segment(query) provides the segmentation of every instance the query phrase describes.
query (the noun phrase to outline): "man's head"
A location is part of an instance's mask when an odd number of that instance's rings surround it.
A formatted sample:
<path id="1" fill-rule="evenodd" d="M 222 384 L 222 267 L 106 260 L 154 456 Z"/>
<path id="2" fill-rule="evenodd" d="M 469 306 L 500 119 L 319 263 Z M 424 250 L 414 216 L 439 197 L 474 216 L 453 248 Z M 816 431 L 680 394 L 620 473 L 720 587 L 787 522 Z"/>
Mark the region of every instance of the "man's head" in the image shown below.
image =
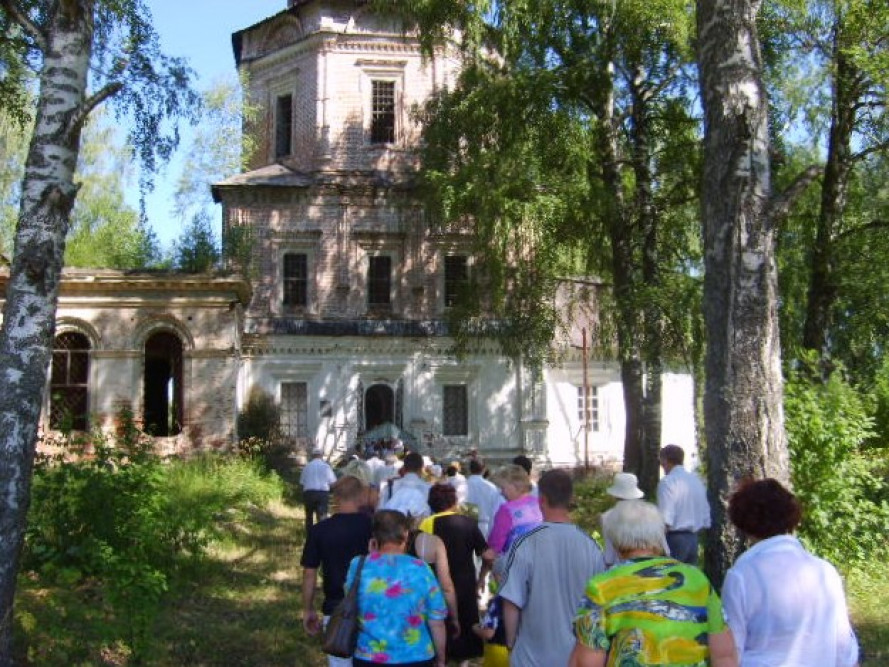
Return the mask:
<path id="1" fill-rule="evenodd" d="M 546 472 L 541 476 L 537 486 L 542 508 L 569 510 L 573 496 L 573 480 L 567 471 L 559 469 L 554 469 Z"/>
<path id="2" fill-rule="evenodd" d="M 316 447 L 312 450 L 311 454 L 312 458 L 319 458 L 323 457 L 324 453 L 322 449 L 318 447 Z"/>
<path id="3" fill-rule="evenodd" d="M 362 480 L 355 476 L 348 475 L 342 477 L 331 486 L 331 490 L 335 503 L 341 506 L 345 504 L 357 504 L 361 502 L 365 499 L 368 487 Z"/>
<path id="4" fill-rule="evenodd" d="M 423 457 L 417 452 L 411 451 L 403 458 L 403 469 L 405 472 L 416 473 L 420 473 L 424 466 Z"/>
<path id="5" fill-rule="evenodd" d="M 524 455 L 518 455 L 512 459 L 512 464 L 518 465 L 524 469 L 526 473 L 530 476 L 532 468 L 532 462 L 530 458 Z"/>
<path id="6" fill-rule="evenodd" d="M 684 461 L 684 450 L 676 444 L 670 444 L 665 446 L 660 450 L 659 457 L 660 462 L 665 471 L 668 472 L 674 467 L 683 465 Z"/>
<path id="7" fill-rule="evenodd" d="M 483 474 L 485 468 L 484 464 L 480 459 L 476 458 L 471 458 L 469 461 L 469 471 L 471 475 L 479 475 Z"/>
<path id="8" fill-rule="evenodd" d="M 457 505 L 457 500 L 456 489 L 448 483 L 435 483 L 430 489 L 428 495 L 428 503 L 433 513 L 439 513 L 449 510 Z"/>

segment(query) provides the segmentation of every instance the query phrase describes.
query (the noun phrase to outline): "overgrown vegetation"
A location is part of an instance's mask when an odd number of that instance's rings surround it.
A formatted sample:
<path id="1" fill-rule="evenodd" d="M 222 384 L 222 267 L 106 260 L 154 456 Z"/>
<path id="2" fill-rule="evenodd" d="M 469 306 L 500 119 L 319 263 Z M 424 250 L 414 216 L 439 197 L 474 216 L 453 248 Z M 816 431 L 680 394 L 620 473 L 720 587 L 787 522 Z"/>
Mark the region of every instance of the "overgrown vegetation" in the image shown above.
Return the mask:
<path id="1" fill-rule="evenodd" d="M 150 659 L 152 628 L 166 594 L 183 573 L 191 573 L 204 558 L 211 543 L 221 538 L 223 522 L 235 520 L 253 507 L 264 506 L 282 495 L 281 481 L 251 460 L 206 455 L 189 460 L 164 461 L 154 453 L 151 440 L 134 428 L 130 415 L 122 414 L 120 430 L 111 439 L 100 433 L 50 444 L 59 452 L 39 459 L 35 468 L 31 507 L 21 573 L 27 587 L 58 590 L 64 597 L 77 590 L 91 601 L 81 620 L 92 625 L 92 632 L 85 634 L 78 623 L 45 626 L 26 607 L 16 618 L 21 630 L 50 634 L 50 640 L 28 642 L 27 659 L 36 664 L 79 664 L 102 652 L 126 657 L 134 665 Z"/>
<path id="2" fill-rule="evenodd" d="M 801 537 L 814 552 L 846 569 L 868 561 L 884 561 L 889 554 L 889 484 L 886 477 L 887 449 L 880 447 L 865 448 L 866 444 L 876 442 L 875 423 L 865 398 L 845 380 L 842 369 L 837 369 L 825 380 L 818 376 L 816 364 L 803 365 L 789 375 L 785 389 L 786 425 L 791 456 L 791 470 L 794 489 L 806 510 L 800 530 Z"/>

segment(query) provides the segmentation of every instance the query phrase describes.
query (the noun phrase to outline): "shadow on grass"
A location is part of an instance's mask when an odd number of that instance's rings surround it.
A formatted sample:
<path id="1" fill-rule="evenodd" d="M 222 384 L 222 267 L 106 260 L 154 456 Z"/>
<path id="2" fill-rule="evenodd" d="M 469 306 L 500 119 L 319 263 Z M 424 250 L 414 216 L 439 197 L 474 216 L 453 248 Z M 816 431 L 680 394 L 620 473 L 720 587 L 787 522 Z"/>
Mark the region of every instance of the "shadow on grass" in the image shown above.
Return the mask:
<path id="1" fill-rule="evenodd" d="M 152 643 L 140 664 L 131 657 L 125 645 L 101 640 L 121 634 L 117 622 L 99 587 L 82 586 L 72 589 L 40 587 L 39 582 L 23 578 L 17 601 L 17 665 L 104 665 L 207 666 L 320 667 L 327 663 L 319 648 L 319 640 L 304 634 L 301 621 L 301 571 L 299 561 L 305 537 L 303 512 L 285 502 L 249 512 L 247 518 L 222 525 L 226 538 L 215 544 L 203 558 L 185 563 L 176 580 L 172 582 L 152 631 Z"/>

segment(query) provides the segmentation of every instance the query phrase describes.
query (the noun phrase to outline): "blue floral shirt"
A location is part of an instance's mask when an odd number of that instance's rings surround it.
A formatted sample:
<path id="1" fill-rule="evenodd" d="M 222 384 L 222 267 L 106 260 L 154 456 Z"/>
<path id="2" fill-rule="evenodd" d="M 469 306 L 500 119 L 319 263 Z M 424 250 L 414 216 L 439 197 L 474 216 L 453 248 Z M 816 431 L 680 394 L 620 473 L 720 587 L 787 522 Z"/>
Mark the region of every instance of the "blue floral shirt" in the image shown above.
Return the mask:
<path id="1" fill-rule="evenodd" d="M 365 661 L 383 664 L 397 664 L 429 660 L 435 656 L 434 644 L 427 625 L 428 620 L 444 620 L 447 616 L 447 607 L 437 580 L 426 563 L 410 555 L 373 553 L 367 557 L 360 577 L 359 596 L 360 630 L 354 656 Z M 356 557 L 351 563 L 347 577 L 346 591 L 354 578 L 358 562 Z"/>

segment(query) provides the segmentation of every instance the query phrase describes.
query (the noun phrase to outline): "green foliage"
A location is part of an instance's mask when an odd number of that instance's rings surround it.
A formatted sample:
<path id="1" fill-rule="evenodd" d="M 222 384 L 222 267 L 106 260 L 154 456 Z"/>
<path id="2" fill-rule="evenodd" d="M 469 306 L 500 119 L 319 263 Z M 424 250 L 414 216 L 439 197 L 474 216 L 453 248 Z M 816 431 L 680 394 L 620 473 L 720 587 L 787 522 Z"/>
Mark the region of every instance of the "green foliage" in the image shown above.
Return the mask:
<path id="1" fill-rule="evenodd" d="M 242 128 L 257 117 L 258 107 L 250 103 L 244 94 L 245 86 L 243 81 L 226 78 L 215 82 L 201 94 L 203 104 L 199 123 L 195 129 L 192 141 L 186 151 L 181 173 L 176 184 L 173 213 L 179 220 L 186 220 L 199 211 L 206 211 L 213 203 L 211 197 L 211 185 L 240 172 L 249 162 L 256 148 L 256 136 L 242 134 Z"/>
<path id="2" fill-rule="evenodd" d="M 130 414 L 123 413 L 114 442 L 97 433 L 80 440 L 67 439 L 54 444 L 61 454 L 42 458 L 36 464 L 23 567 L 46 582 L 71 586 L 90 581 L 97 582 L 115 620 L 106 627 L 104 640 L 121 641 L 136 658 L 144 659 L 156 615 L 171 582 L 185 563 L 201 559 L 210 543 L 221 535 L 218 519 L 223 513 L 239 513 L 256 504 L 265 504 L 282 494 L 281 482 L 250 461 L 206 456 L 186 461 L 163 462 L 153 451 L 153 442 L 137 430 Z"/>
<path id="3" fill-rule="evenodd" d="M 874 428 L 872 436 L 867 441 L 868 447 L 885 451 L 889 451 L 889 358 L 884 358 L 882 365 L 877 373 L 870 397 L 872 404 L 871 411 L 874 421 Z"/>
<path id="4" fill-rule="evenodd" d="M 601 515 L 615 504 L 615 499 L 607 494 L 606 490 L 612 481 L 612 474 L 598 471 L 575 480 L 574 493 L 574 503 L 572 509 L 572 520 L 602 543 L 601 528 Z"/>
<path id="5" fill-rule="evenodd" d="M 804 507 L 804 517 L 799 534 L 815 552 L 839 565 L 848 565 L 867 560 L 884 558 L 889 552 L 889 490 L 886 477 L 878 474 L 879 468 L 886 465 L 885 459 L 862 450 L 862 446 L 873 431 L 873 425 L 861 396 L 843 379 L 841 371 L 833 373 L 825 383 L 820 380 L 812 363 L 791 374 L 785 386 L 785 413 L 791 460 L 791 473 L 794 489 Z"/>
<path id="6" fill-rule="evenodd" d="M 219 245 L 215 236 L 212 223 L 208 214 L 202 211 L 195 214 L 188 226 L 183 229 L 179 237 L 174 241 L 173 252 L 173 261 L 176 268 L 181 271 L 188 273 L 201 273 L 210 271 L 216 267 L 220 258 L 220 252 Z"/>
<path id="7" fill-rule="evenodd" d="M 280 410 L 274 398 L 269 394 L 258 387 L 253 387 L 250 391 L 247 402 L 243 410 L 237 416 L 237 429 L 238 437 L 242 440 L 252 440 L 266 442 L 277 442 L 279 438 Z"/>

